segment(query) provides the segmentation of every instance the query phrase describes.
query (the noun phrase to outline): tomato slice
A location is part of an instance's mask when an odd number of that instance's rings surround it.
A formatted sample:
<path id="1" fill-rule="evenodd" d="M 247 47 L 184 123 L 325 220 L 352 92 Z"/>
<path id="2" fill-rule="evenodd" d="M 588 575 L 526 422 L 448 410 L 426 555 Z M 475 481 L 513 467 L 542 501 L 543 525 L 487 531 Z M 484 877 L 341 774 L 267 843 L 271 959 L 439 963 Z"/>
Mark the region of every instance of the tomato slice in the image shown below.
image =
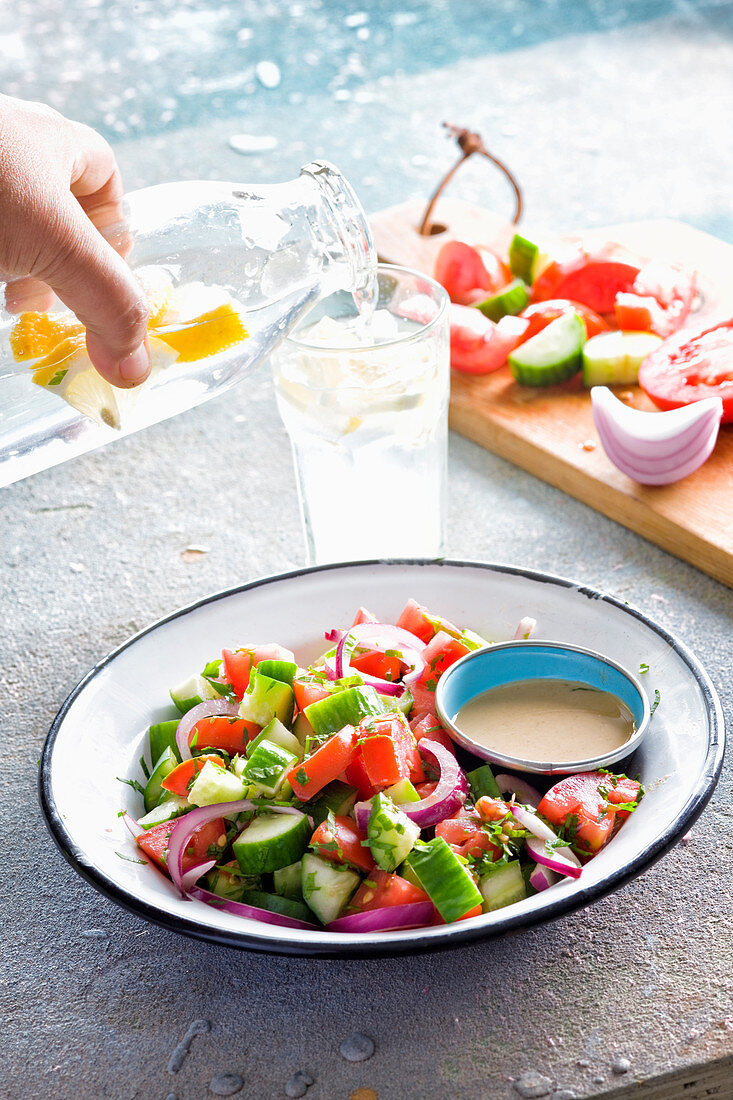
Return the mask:
<path id="1" fill-rule="evenodd" d="M 571 817 L 576 826 L 575 844 L 589 852 L 595 853 L 611 838 L 616 822 L 616 812 L 613 808 L 614 803 L 636 800 L 640 789 L 639 783 L 599 772 L 573 774 L 565 778 L 550 788 L 539 804 L 537 812 L 552 824 L 559 826 L 565 825 Z"/>
<path id="2" fill-rule="evenodd" d="M 248 742 L 258 735 L 261 730 L 260 726 L 246 720 L 222 716 L 209 718 L 201 719 L 195 726 L 190 739 L 189 744 L 193 743 L 195 748 L 199 749 L 212 748 L 222 750 L 232 756 L 243 751 Z"/>
<path id="3" fill-rule="evenodd" d="M 617 323 L 621 329 L 651 331 L 664 338 L 679 330 L 686 320 L 692 308 L 696 293 L 696 273 L 661 261 L 651 261 L 640 270 L 629 293 L 619 293 L 614 304 Z"/>
<path id="4" fill-rule="evenodd" d="M 565 299 L 552 299 L 545 301 L 537 302 L 527 307 L 520 316 L 529 321 L 528 327 L 518 340 L 520 344 L 525 342 L 548 326 L 554 320 L 570 312 L 575 312 L 580 315 L 584 322 L 588 339 L 602 332 L 608 331 L 610 327 L 604 319 L 593 310 L 579 302 L 572 301 Z"/>
<path id="5" fill-rule="evenodd" d="M 429 688 L 434 688 L 437 681 L 446 669 L 460 658 L 470 652 L 470 647 L 459 639 L 452 637 L 444 631 L 440 630 L 425 648 L 422 655 L 426 663 L 425 668 L 419 681 Z"/>
<path id="6" fill-rule="evenodd" d="M 324 821 L 315 830 L 311 839 L 311 846 L 317 854 L 330 861 L 340 863 L 348 863 L 369 873 L 375 865 L 369 848 L 362 845 L 367 836 L 359 830 L 353 820 L 344 816 L 334 816 L 332 822 Z"/>
<path id="7" fill-rule="evenodd" d="M 427 644 L 434 636 L 439 629 L 456 636 L 460 635 L 460 629 L 445 619 L 432 613 L 429 609 L 409 598 L 396 623 L 397 626 L 413 634 Z"/>
<path id="8" fill-rule="evenodd" d="M 491 853 L 493 862 L 502 857 L 501 849 L 491 841 L 489 834 L 482 827 L 482 821 L 478 814 L 471 810 L 461 809 L 452 817 L 443 820 L 435 826 L 435 835 L 443 838 L 461 856 L 465 858 L 472 856 L 479 859 L 484 853 Z"/>
<path id="9" fill-rule="evenodd" d="M 337 778 L 351 763 L 356 753 L 357 745 L 357 733 L 353 726 L 346 726 L 341 731 L 334 734 L 310 756 L 297 764 L 288 772 L 287 777 L 297 797 L 306 802 L 330 782 Z"/>
<path id="10" fill-rule="evenodd" d="M 639 369 L 639 384 L 652 401 L 661 409 L 666 410 L 681 407 L 708 397 L 721 397 L 723 404 L 723 423 L 733 422 L 733 318 L 698 332 L 686 331 L 669 337 L 644 360 Z"/>
<path id="11" fill-rule="evenodd" d="M 611 258 L 593 258 L 585 256 L 583 263 L 571 262 L 568 269 L 562 270 L 562 265 L 551 265 L 540 277 L 532 288 L 533 301 L 561 298 L 577 301 L 600 314 L 612 313 L 617 294 L 630 291 L 639 273 L 640 267 Z"/>
<path id="12" fill-rule="evenodd" d="M 175 794 L 182 796 L 187 795 L 191 784 L 196 778 L 207 761 L 211 761 L 222 768 L 226 767 L 224 760 L 219 756 L 212 754 L 205 754 L 197 757 L 190 758 L 177 765 L 162 782 L 162 787 Z"/>
<path id="13" fill-rule="evenodd" d="M 218 818 L 200 826 L 192 835 L 182 857 L 182 868 L 184 872 L 212 857 L 209 850 L 213 846 L 223 851 L 226 838 L 226 827 L 224 819 Z M 158 864 L 161 869 L 167 873 L 167 856 L 169 837 L 176 822 L 170 821 L 153 827 L 136 837 L 136 842 L 142 851 Z"/>
<path id="14" fill-rule="evenodd" d="M 466 305 L 485 297 L 487 291 L 493 291 L 510 281 L 511 276 L 503 263 L 492 253 L 487 250 L 482 254 L 475 248 L 461 241 L 449 241 L 441 249 L 436 260 L 434 277 L 445 289 L 453 302 Z"/>
<path id="15" fill-rule="evenodd" d="M 428 895 L 421 889 L 396 874 L 380 870 L 374 870 L 353 896 L 349 906 L 349 910 L 367 911 L 393 905 L 399 905 L 428 901 Z"/>
<path id="16" fill-rule="evenodd" d="M 503 318 L 501 322 L 495 323 L 483 315 L 480 310 L 460 305 L 452 305 L 450 309 L 450 352 L 452 368 L 461 372 L 473 374 L 491 373 L 504 365 L 510 352 L 516 347 L 526 327 L 520 318 L 511 317 Z"/>

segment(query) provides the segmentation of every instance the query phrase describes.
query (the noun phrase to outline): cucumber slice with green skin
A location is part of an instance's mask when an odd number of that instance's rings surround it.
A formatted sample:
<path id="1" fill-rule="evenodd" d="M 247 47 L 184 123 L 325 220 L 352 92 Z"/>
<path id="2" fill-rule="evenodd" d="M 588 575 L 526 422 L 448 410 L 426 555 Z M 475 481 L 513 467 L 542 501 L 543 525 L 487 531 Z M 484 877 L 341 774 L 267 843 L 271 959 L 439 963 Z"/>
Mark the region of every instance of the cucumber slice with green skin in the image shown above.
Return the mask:
<path id="1" fill-rule="evenodd" d="M 170 690 L 170 697 L 182 715 L 194 706 L 206 700 L 219 698 L 220 694 L 203 675 L 195 675 Z"/>
<path id="2" fill-rule="evenodd" d="M 264 813 L 254 818 L 232 844 L 233 853 L 243 873 L 248 874 L 260 874 L 271 872 L 298 861 L 306 850 L 310 837 L 310 827 L 306 815 Z"/>
<path id="3" fill-rule="evenodd" d="M 486 913 L 510 905 L 527 897 L 524 877 L 519 860 L 514 860 L 504 864 L 498 865 L 479 879 L 479 889 L 483 899 L 483 908 Z"/>
<path id="4" fill-rule="evenodd" d="M 277 869 L 273 872 L 273 884 L 276 893 L 282 897 L 302 902 L 302 862 L 298 861 L 285 867 Z"/>
<path id="5" fill-rule="evenodd" d="M 179 719 L 169 721 L 155 724 L 150 726 L 148 734 L 151 761 L 155 762 L 160 758 L 165 748 L 170 748 L 175 754 L 180 763 L 180 755 L 176 741 L 176 733 Z"/>
<path id="6" fill-rule="evenodd" d="M 292 686 L 293 679 L 298 672 L 298 668 L 297 663 L 277 660 L 264 660 L 259 662 L 256 668 L 257 672 L 283 683 Z"/>
<path id="7" fill-rule="evenodd" d="M 585 324 L 575 311 L 567 313 L 553 321 L 544 329 L 509 354 L 508 359 L 512 374 L 516 381 L 523 385 L 539 387 L 559 384 L 574 376 L 582 367 L 582 352 L 586 337 Z"/>
<path id="8" fill-rule="evenodd" d="M 255 670 L 250 677 L 250 681 L 239 709 L 240 717 L 264 727 L 275 717 L 288 728 L 291 724 L 294 710 L 294 695 L 292 687 Z"/>
<path id="9" fill-rule="evenodd" d="M 187 797 L 176 795 L 163 790 L 167 797 L 158 804 L 148 813 L 138 819 L 138 824 L 145 830 L 152 828 L 180 816 L 191 808 Z"/>
<path id="10" fill-rule="evenodd" d="M 224 867 L 217 867 L 208 872 L 204 879 L 204 887 L 218 896 L 234 901 L 242 901 L 245 891 L 259 889 L 261 885 L 260 875 L 249 875 L 245 876 L 240 873 L 238 868 L 235 864 L 233 870 L 229 871 Z"/>
<path id="11" fill-rule="evenodd" d="M 515 234 L 510 244 L 508 254 L 510 273 L 531 284 L 534 278 L 534 267 L 540 252 L 538 245 L 519 234 Z"/>
<path id="12" fill-rule="evenodd" d="M 313 736 L 313 728 L 303 712 L 299 712 L 293 723 L 292 731 L 304 750 L 307 739 Z"/>
<path id="13" fill-rule="evenodd" d="M 460 639 L 469 649 L 474 650 L 488 646 L 491 643 L 475 632 L 470 630 L 465 630 L 460 634 Z"/>
<path id="14" fill-rule="evenodd" d="M 381 715 L 385 710 L 382 699 L 372 687 L 351 687 L 313 703 L 304 708 L 304 714 L 311 725 L 316 736 L 320 738 L 330 736 L 349 725 L 357 726 L 364 717 Z"/>
<path id="15" fill-rule="evenodd" d="M 481 302 L 475 303 L 477 308 L 492 321 L 497 322 L 503 317 L 518 314 L 529 305 L 530 301 L 529 291 L 525 283 L 521 278 L 517 278 L 495 294 Z"/>
<path id="16" fill-rule="evenodd" d="M 487 796 L 498 799 L 502 797 L 491 768 L 487 763 L 465 774 L 469 784 L 471 796 L 475 803 L 481 796 Z"/>
<path id="17" fill-rule="evenodd" d="M 662 343 L 661 338 L 651 333 L 624 331 L 597 334 L 585 343 L 583 350 L 582 365 L 584 386 L 630 384 L 637 383 L 639 368 L 644 359 Z"/>
<path id="18" fill-rule="evenodd" d="M 421 843 L 413 849 L 406 862 L 418 878 L 420 886 L 427 893 L 443 919 L 448 923 L 457 920 L 478 905 L 483 904 L 483 898 L 466 865 L 451 848 L 443 838 L 436 838 L 427 843 Z"/>
<path id="19" fill-rule="evenodd" d="M 347 816 L 355 804 L 357 797 L 357 790 L 339 780 L 334 780 L 322 789 L 314 801 L 308 803 L 308 812 L 312 818 L 316 827 L 326 820 L 329 811 L 338 816 Z"/>
<path id="20" fill-rule="evenodd" d="M 174 769 L 178 763 L 178 759 L 170 748 L 166 747 L 156 762 L 150 777 L 146 784 L 144 791 L 144 801 L 145 811 L 148 813 L 156 807 L 161 799 L 162 787 L 162 782 Z"/>
<path id="21" fill-rule="evenodd" d="M 258 908 L 290 917 L 307 922 L 313 923 L 313 912 L 301 901 L 291 899 L 275 894 L 254 890 L 245 890 L 241 899 L 244 903 Z"/>
<path id="22" fill-rule="evenodd" d="M 204 806 L 235 801 L 246 798 L 247 788 L 241 778 L 211 761 L 207 760 L 193 783 L 189 792 L 189 803 L 196 806 Z"/>
<path id="23" fill-rule="evenodd" d="M 328 924 L 340 915 L 360 883 L 360 876 L 349 868 L 323 859 L 312 853 L 307 853 L 303 856 L 301 869 L 303 899 L 324 925 Z"/>
<path id="24" fill-rule="evenodd" d="M 408 687 L 400 696 L 392 696 L 380 695 L 379 697 L 383 702 L 385 712 L 390 711 L 399 710 L 406 716 L 410 714 L 414 702 L 414 698 Z"/>
<path id="25" fill-rule="evenodd" d="M 287 772 L 298 759 L 296 755 L 280 745 L 266 739 L 260 741 L 248 756 L 241 774 L 243 781 L 258 786 L 267 797 L 273 797 Z"/>
<path id="26" fill-rule="evenodd" d="M 417 802 L 422 798 L 408 778 L 404 778 L 385 790 L 385 794 L 389 796 L 393 802 L 399 804 L 407 802 Z"/>
<path id="27" fill-rule="evenodd" d="M 408 862 L 404 862 L 397 870 L 397 875 L 414 886 L 422 890 L 424 889 L 420 880 Z"/>
<path id="28" fill-rule="evenodd" d="M 384 792 L 380 792 L 373 798 L 367 833 L 368 844 L 375 861 L 380 868 L 388 872 L 395 871 L 398 865 L 404 861 L 419 838 L 421 830 L 404 812 L 397 808 L 389 797 Z"/>
<path id="29" fill-rule="evenodd" d="M 277 718 L 273 718 L 255 739 L 249 742 L 245 749 L 248 758 L 262 741 L 269 741 L 283 748 L 301 760 L 304 755 L 304 748 L 294 733 L 290 732 Z"/>

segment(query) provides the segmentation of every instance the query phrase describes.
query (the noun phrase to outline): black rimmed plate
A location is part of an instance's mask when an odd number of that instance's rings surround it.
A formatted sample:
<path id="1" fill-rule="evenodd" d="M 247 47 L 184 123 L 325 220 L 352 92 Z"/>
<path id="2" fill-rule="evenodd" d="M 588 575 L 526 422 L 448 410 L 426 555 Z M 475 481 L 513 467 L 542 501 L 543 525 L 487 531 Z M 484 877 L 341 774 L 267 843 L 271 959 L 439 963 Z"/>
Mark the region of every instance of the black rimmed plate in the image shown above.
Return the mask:
<path id="1" fill-rule="evenodd" d="M 69 695 L 52 725 L 40 762 L 40 800 L 52 836 L 68 860 L 95 888 L 140 916 L 177 932 L 236 947 L 276 953 L 319 956 L 378 955 L 434 949 L 521 930 L 580 908 L 616 889 L 651 865 L 688 830 L 711 796 L 723 762 L 724 730 L 721 706 L 709 678 L 692 653 L 644 614 L 606 595 L 558 577 L 512 567 L 469 562 L 390 561 L 331 565 L 274 576 L 214 595 L 153 624 L 98 663 Z M 141 858 L 117 812 L 124 808 L 135 817 L 142 813 L 140 796 L 116 777 L 137 778 L 149 723 L 171 717 L 167 689 L 200 669 L 223 649 L 275 640 L 293 649 L 303 665 L 324 650 L 323 630 L 348 624 L 362 603 L 385 621 L 394 621 L 408 597 L 494 641 L 510 639 L 523 616 L 537 619 L 536 637 L 594 648 L 634 670 L 649 667 L 640 678 L 651 700 L 658 691 L 660 700 L 644 743 L 621 769 L 643 778 L 648 794 L 612 842 L 584 868 L 582 876 L 503 909 L 448 926 L 363 935 L 294 930 L 242 919 L 181 898 L 171 883 Z"/>

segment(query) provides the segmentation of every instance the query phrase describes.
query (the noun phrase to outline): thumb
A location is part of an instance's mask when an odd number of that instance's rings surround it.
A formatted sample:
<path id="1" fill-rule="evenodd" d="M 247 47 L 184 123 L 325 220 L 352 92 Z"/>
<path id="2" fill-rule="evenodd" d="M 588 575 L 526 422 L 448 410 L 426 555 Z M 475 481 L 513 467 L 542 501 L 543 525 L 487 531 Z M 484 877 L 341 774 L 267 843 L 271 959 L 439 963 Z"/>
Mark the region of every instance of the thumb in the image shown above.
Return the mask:
<path id="1" fill-rule="evenodd" d="M 77 201 L 70 194 L 63 198 L 52 228 L 46 239 L 44 251 L 48 259 L 41 277 L 76 315 L 86 328 L 86 345 L 92 364 L 106 380 L 119 388 L 129 388 L 143 382 L 151 369 L 146 341 L 148 313 L 147 299 L 126 263 L 98 232 Z"/>

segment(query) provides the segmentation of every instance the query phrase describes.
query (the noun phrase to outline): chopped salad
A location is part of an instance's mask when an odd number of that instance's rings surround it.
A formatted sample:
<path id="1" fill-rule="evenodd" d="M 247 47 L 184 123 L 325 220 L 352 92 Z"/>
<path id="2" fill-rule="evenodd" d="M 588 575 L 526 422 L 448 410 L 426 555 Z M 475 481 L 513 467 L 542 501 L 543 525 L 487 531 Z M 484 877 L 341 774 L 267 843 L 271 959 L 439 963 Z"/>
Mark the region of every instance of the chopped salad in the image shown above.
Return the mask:
<path id="1" fill-rule="evenodd" d="M 143 780 L 125 780 L 143 796 L 144 812 L 137 820 L 121 811 L 140 851 L 188 897 L 234 914 L 276 925 L 338 933 L 368 933 L 451 923 L 514 904 L 567 878 L 580 878 L 584 865 L 609 841 L 638 804 L 643 792 L 638 781 L 603 771 L 566 776 L 542 794 L 520 777 L 501 775 L 457 749 L 436 718 L 434 700 L 437 681 L 452 662 L 489 642 L 471 630 L 459 628 L 410 599 L 395 623 L 385 624 L 361 607 L 352 624 L 327 630 L 328 650 L 308 668 L 300 668 L 293 653 L 278 643 L 222 650 L 221 656 L 170 692 L 178 716 L 149 727 L 149 759 L 140 759 Z M 531 634 L 534 620 L 522 619 L 516 636 Z"/>

